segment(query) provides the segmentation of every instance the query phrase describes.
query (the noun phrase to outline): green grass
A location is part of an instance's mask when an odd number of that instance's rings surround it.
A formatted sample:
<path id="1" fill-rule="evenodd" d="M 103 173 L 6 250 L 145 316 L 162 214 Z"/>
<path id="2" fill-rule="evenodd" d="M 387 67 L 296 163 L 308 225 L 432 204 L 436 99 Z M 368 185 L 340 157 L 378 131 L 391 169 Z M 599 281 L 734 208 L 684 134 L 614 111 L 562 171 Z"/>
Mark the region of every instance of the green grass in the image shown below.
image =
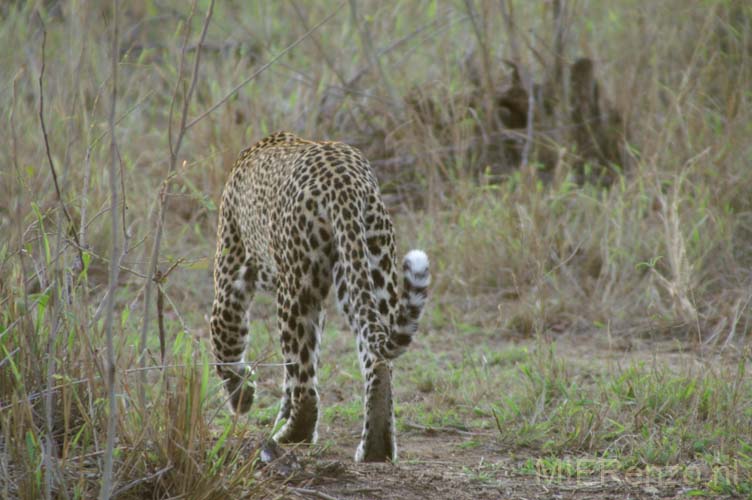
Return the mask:
<path id="1" fill-rule="evenodd" d="M 523 356 L 516 347 L 495 351 L 516 360 L 511 365 L 483 363 L 481 350 L 469 354 L 463 360 L 443 366 L 423 355 L 417 369 L 409 369 L 409 373 L 433 371 L 440 395 L 427 394 L 420 403 L 400 405 L 399 417 L 429 427 L 452 427 L 493 433 L 498 446 L 506 452 L 530 457 L 520 467 L 520 471 L 534 473 L 551 481 L 610 473 L 636 474 L 648 477 L 685 470 L 694 487 L 720 492 L 742 494 L 749 492 L 752 467 L 750 440 L 752 433 L 752 383 L 748 377 L 749 357 L 741 357 L 737 365 L 713 366 L 712 360 L 691 368 L 687 366 L 670 367 L 662 363 L 635 361 L 620 367 L 614 362 L 577 362 L 575 356 L 558 355 L 554 344 L 537 343 Z M 471 449 L 480 445 L 476 437 L 459 446 Z M 473 373 L 482 370 L 481 378 Z"/>

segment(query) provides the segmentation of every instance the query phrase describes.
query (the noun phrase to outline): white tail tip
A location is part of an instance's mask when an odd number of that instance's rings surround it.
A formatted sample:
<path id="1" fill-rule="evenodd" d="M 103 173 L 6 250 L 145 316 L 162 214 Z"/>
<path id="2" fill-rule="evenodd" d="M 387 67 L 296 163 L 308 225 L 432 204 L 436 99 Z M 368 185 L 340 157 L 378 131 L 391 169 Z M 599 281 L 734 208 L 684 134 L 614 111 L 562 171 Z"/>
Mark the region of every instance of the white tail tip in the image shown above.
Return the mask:
<path id="1" fill-rule="evenodd" d="M 412 250 L 404 256 L 404 268 L 411 282 L 416 286 L 427 286 L 430 281 L 430 276 L 428 272 L 429 266 L 429 259 L 425 252 L 421 250 Z"/>

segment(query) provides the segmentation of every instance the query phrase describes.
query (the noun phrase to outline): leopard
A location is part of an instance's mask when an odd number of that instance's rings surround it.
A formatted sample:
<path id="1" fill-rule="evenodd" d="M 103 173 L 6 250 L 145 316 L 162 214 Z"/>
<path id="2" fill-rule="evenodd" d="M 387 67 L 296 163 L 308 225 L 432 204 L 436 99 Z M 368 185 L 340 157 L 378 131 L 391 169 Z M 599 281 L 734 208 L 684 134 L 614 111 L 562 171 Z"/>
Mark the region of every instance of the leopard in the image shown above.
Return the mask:
<path id="1" fill-rule="evenodd" d="M 355 457 L 356 462 L 395 462 L 397 453 L 392 383 L 393 363 L 413 342 L 425 304 L 431 279 L 428 255 L 422 250 L 409 250 L 402 260 L 400 284 L 393 223 L 385 205 L 374 172 L 361 150 L 341 142 L 305 140 L 290 132 L 278 131 L 239 153 L 222 193 L 217 229 L 217 246 L 214 264 L 214 296 L 209 327 L 218 375 L 222 379 L 231 411 L 240 416 L 250 411 L 256 391 L 254 364 L 245 358 L 250 324 L 249 307 L 255 291 L 271 294 L 276 301 L 276 321 L 284 364 L 282 395 L 272 438 L 277 443 L 316 443 L 318 438 L 319 406 L 318 371 L 321 339 L 326 317 L 325 300 L 333 288 L 338 312 L 343 315 L 355 339 L 363 385 L 363 426 Z"/>

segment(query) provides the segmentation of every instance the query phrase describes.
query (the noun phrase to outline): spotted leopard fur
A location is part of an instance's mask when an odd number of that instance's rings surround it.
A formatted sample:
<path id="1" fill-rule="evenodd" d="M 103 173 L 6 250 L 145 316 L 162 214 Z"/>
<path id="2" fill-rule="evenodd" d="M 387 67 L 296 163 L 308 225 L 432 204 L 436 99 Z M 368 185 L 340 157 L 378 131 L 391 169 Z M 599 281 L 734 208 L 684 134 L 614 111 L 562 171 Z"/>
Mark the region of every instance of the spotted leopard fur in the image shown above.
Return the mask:
<path id="1" fill-rule="evenodd" d="M 250 410 L 256 387 L 250 378 L 251 369 L 244 359 L 248 331 L 247 310 L 255 290 L 276 294 L 277 320 L 285 366 L 283 395 L 276 423 L 286 420 L 274 437 L 279 442 L 316 442 L 319 411 L 317 376 L 320 340 L 325 320 L 323 302 L 334 285 L 339 310 L 345 314 L 355 337 L 365 387 L 363 432 L 356 454 L 357 461 L 380 461 L 397 459 L 391 384 L 392 362 L 412 342 L 424 304 L 430 279 L 428 258 L 420 249 L 409 252 L 402 261 L 402 287 L 398 287 L 393 226 L 383 204 L 375 178 L 365 157 L 356 149 L 342 143 L 306 141 L 286 132 L 277 132 L 240 153 L 222 195 L 214 272 L 215 294 L 211 320 L 211 333 L 219 371 L 229 395 L 232 409 L 239 414 Z"/>

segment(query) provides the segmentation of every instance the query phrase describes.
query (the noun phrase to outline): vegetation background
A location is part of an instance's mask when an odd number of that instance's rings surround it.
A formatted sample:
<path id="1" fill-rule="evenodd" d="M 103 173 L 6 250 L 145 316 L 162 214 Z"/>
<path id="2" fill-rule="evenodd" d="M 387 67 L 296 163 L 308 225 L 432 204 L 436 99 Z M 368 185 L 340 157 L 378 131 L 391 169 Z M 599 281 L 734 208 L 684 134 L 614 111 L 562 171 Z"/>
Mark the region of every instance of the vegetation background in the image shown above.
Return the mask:
<path id="1" fill-rule="evenodd" d="M 752 307 L 752 4 L 743 0 L 590 1 L 434 0 L 279 2 L 136 0 L 124 2 L 20 0 L 0 4 L 0 109 L 2 113 L 0 160 L 0 498 L 481 498 L 552 496 L 583 498 L 752 494 L 752 396 L 750 339 Z M 371 160 L 395 219 L 401 249 L 420 245 L 431 255 L 434 280 L 420 338 L 394 369 L 401 460 L 395 465 L 353 464 L 361 412 L 359 370 L 345 323 L 329 315 L 320 376 L 324 409 L 318 446 L 295 448 L 286 458 L 267 465 L 258 455 L 258 443 L 271 434 L 281 377 L 271 301 L 256 298 L 248 358 L 258 362 L 260 397 L 249 417 L 234 418 L 227 409 L 207 340 L 217 200 L 237 152 L 276 129 L 357 145 Z"/>

